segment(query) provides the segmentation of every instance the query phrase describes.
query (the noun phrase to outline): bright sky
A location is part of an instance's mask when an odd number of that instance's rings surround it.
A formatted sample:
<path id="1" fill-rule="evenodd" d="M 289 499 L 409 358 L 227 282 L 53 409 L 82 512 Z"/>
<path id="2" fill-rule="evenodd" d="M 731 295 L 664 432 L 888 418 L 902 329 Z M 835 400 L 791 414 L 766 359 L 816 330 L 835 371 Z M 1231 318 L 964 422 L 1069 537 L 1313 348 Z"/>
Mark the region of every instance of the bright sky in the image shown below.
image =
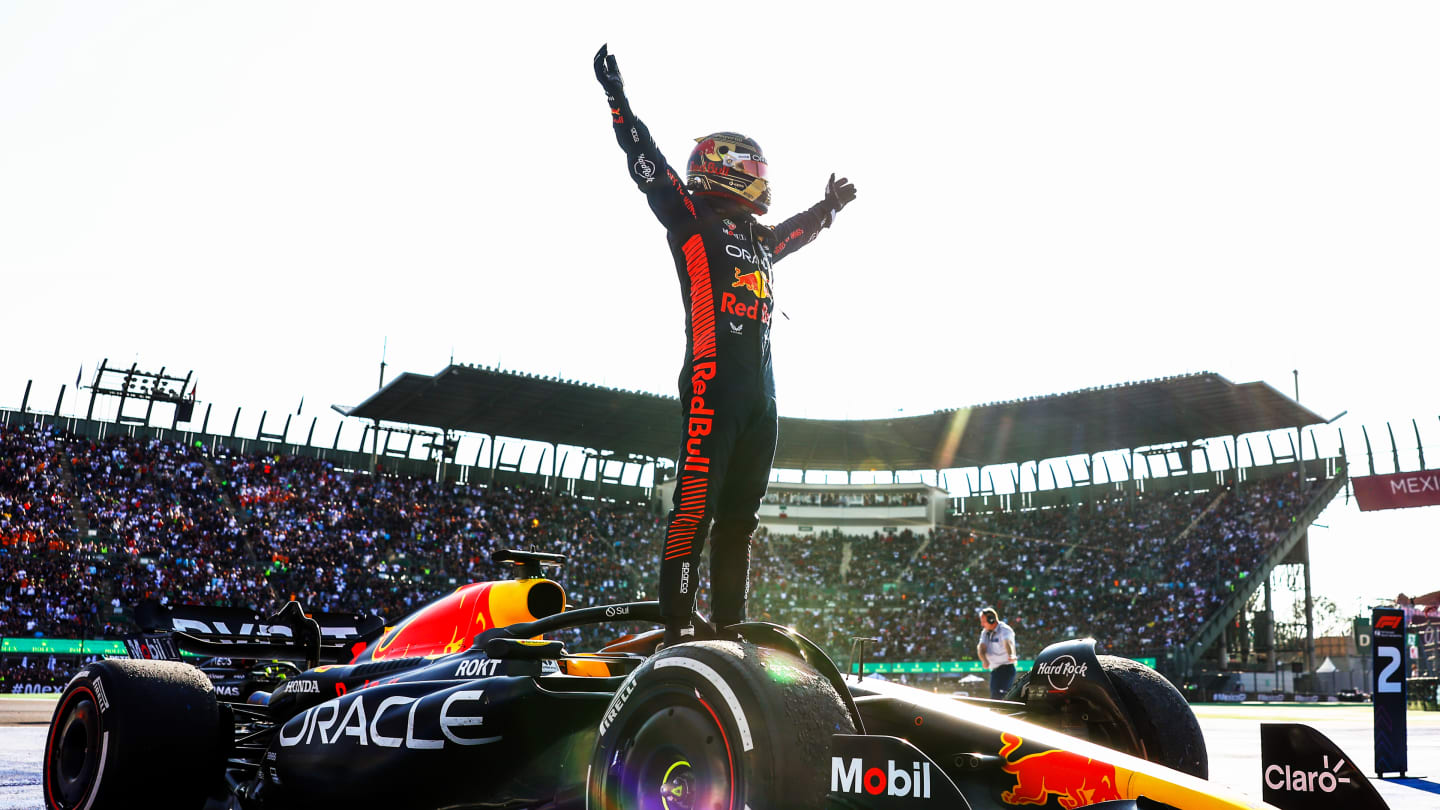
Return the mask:
<path id="1" fill-rule="evenodd" d="M 358 403 L 373 391 L 385 339 L 391 371 L 435 372 L 455 360 L 668 394 L 683 350 L 682 311 L 662 232 L 628 178 L 590 62 L 603 41 L 618 58 L 634 108 L 677 164 L 698 134 L 733 128 L 758 138 L 769 159 L 778 217 L 817 202 L 832 170 L 853 179 L 860 197 L 815 244 L 778 266 L 775 340 L 782 415 L 839 418 L 909 413 L 1202 370 L 1291 392 L 1299 369 L 1301 402 L 1327 418 L 1339 412 L 1353 453 L 1362 423 L 1375 431 L 1415 418 L 1435 437 L 1440 387 L 1432 354 L 1440 190 L 1440 6 L 1427 2 L 888 4 L 809 3 L 742 7 L 674 3 L 0 2 L 0 293 L 9 340 L 0 352 L 0 405 L 16 407 L 29 379 L 43 408 L 101 359 L 196 372 L 202 401 L 276 412 Z M 1434 573 L 1438 508 L 1369 515 L 1339 504 L 1312 534 L 1316 590 L 1355 610 L 1371 599 L 1440 588 Z"/>

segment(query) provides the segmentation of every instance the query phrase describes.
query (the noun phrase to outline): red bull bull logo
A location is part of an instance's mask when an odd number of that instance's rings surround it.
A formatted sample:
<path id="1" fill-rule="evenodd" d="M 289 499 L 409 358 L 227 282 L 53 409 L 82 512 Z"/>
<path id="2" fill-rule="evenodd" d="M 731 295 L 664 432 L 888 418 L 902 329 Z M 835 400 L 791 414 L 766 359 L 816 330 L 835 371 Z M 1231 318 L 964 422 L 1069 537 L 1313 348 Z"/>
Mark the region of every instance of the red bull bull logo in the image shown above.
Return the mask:
<path id="1" fill-rule="evenodd" d="M 736 280 L 732 283 L 732 287 L 743 287 L 749 290 L 759 299 L 769 298 L 769 290 L 763 271 L 757 270 L 743 274 L 736 268 L 734 272 Z"/>
<path id="2" fill-rule="evenodd" d="M 1003 733 L 999 755 L 1006 760 L 1001 770 L 1017 778 L 1016 786 L 1001 794 L 1001 800 L 1010 805 L 1047 804 L 1053 796 L 1062 808 L 1069 810 L 1101 802 L 1122 799 L 1116 784 L 1115 766 L 1063 750 L 1049 750 L 1011 760 L 1007 758 L 1023 745 L 1023 739 L 1009 733 Z"/>

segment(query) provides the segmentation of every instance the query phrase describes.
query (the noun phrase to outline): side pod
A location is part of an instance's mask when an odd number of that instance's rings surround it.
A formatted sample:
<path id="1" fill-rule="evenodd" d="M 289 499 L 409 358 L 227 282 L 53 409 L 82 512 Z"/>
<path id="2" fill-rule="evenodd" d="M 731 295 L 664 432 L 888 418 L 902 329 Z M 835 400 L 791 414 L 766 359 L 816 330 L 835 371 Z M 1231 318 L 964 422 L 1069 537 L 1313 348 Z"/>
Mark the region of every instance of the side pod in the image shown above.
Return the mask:
<path id="1" fill-rule="evenodd" d="M 1316 730 L 1303 724 L 1261 724 L 1261 741 L 1263 800 L 1283 810 L 1389 810 L 1387 805 L 1358 767 L 1332 741 Z"/>

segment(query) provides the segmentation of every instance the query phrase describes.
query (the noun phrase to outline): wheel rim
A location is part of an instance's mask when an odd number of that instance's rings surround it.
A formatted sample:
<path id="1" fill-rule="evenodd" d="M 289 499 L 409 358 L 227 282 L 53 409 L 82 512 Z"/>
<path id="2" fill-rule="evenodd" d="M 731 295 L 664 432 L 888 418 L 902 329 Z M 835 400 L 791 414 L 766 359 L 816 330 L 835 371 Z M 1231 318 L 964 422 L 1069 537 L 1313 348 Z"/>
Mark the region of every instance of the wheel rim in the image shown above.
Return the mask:
<path id="1" fill-rule="evenodd" d="M 57 741 L 50 762 L 51 782 L 58 797 L 67 806 L 75 806 L 86 796 L 90 789 L 99 766 L 101 732 L 98 708 L 92 699 L 83 693 L 76 693 L 79 697 L 65 714 L 56 736 Z"/>
<path id="2" fill-rule="evenodd" d="M 693 769 L 688 761 L 678 760 L 669 767 L 662 778 L 659 793 L 664 810 L 691 810 L 696 793 L 696 787 Z"/>
<path id="3" fill-rule="evenodd" d="M 729 810 L 734 790 L 733 767 L 726 736 L 714 712 L 692 691 L 675 690 L 656 697 L 639 708 L 618 739 L 610 770 L 616 807 L 626 810 Z"/>

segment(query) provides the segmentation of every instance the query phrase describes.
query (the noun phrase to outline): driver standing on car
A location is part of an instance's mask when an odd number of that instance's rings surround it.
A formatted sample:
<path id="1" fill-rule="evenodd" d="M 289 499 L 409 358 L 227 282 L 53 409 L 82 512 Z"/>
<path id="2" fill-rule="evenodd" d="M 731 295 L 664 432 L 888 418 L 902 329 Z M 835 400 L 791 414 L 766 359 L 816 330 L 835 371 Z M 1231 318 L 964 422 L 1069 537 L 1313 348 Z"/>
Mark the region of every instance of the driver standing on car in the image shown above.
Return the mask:
<path id="1" fill-rule="evenodd" d="M 772 265 L 812 241 L 856 195 L 853 184 L 831 176 L 822 201 L 771 228 L 755 218 L 767 213 L 771 198 L 765 159 L 757 142 L 735 132 L 719 132 L 696 139 L 683 184 L 629 105 L 615 58 L 602 46 L 594 59 L 595 75 L 607 94 L 615 135 L 625 153 L 629 173 L 668 234 L 686 316 L 686 350 L 678 382 L 681 411 L 678 479 L 661 554 L 659 600 L 666 627 L 663 644 L 672 645 L 694 635 L 691 617 L 699 584 L 696 569 L 707 535 L 711 546 L 713 621 L 718 628 L 745 620 L 750 538 L 758 523 L 757 509 L 767 487 L 778 433 L 769 326 L 775 310 Z"/>
<path id="2" fill-rule="evenodd" d="M 1015 679 L 1017 658 L 1014 632 L 1008 624 L 999 620 L 997 611 L 992 608 L 987 608 L 980 612 L 981 636 L 976 650 L 980 661 L 990 672 L 990 697 L 997 700 L 1003 698 Z"/>

